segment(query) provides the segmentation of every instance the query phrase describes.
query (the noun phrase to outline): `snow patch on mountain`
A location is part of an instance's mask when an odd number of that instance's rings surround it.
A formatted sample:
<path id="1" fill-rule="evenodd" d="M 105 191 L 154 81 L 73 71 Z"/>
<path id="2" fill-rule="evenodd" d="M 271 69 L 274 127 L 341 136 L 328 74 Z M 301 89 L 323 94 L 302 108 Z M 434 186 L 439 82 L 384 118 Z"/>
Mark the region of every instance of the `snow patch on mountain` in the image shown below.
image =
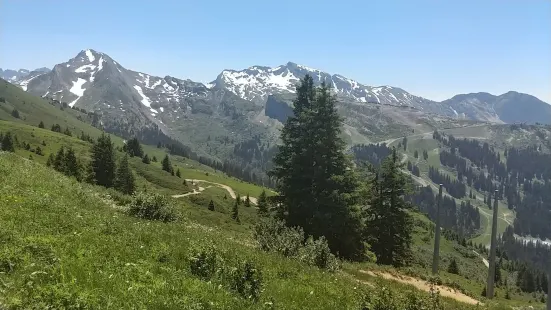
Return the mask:
<path id="1" fill-rule="evenodd" d="M 91 50 L 89 49 L 88 48 L 85 52 L 85 53 L 91 63 L 92 62 L 96 59 L 95 58 Z"/>
<path id="2" fill-rule="evenodd" d="M 149 107 L 151 106 L 151 102 L 148 97 L 144 95 L 142 88 L 140 86 L 134 85 L 134 88 L 139 94 L 142 98 L 141 103 L 147 107 Z"/>
<path id="3" fill-rule="evenodd" d="M 88 65 L 84 65 L 76 69 L 75 72 L 80 73 L 84 73 L 90 70 L 94 70 L 96 67 L 95 65 L 91 64 L 86 64 Z"/>
<path id="4" fill-rule="evenodd" d="M 98 72 L 102 70 L 103 68 L 103 64 L 104 60 L 103 57 L 100 57 L 98 67 Z"/>
<path id="5" fill-rule="evenodd" d="M 83 96 L 85 89 L 83 86 L 87 81 L 81 78 L 78 78 L 76 82 L 73 82 L 73 86 L 69 89 L 69 91 L 77 96 L 77 98 L 72 102 L 68 104 L 70 105 L 68 106 L 73 107 L 78 100 Z"/>

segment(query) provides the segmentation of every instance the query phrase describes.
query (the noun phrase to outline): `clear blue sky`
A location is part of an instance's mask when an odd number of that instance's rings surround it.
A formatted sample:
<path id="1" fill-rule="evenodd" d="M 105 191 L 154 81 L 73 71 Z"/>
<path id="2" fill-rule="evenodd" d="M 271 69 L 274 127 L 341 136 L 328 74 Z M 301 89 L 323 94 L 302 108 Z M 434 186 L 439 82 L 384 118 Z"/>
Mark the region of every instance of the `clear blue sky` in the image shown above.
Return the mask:
<path id="1" fill-rule="evenodd" d="M 551 1 L 544 0 L 426 1 L 417 0 L 391 1 L 292 1 L 288 0 L 272 1 L 245 0 L 225 1 L 140 1 L 110 0 L 80 1 L 2 0 L 0 4 L 0 68 L 24 68 L 49 67 L 73 57 L 82 49 L 91 48 L 108 54 L 127 68 L 162 76 L 169 75 L 204 82 L 212 81 L 224 68 L 241 69 L 254 65 L 276 66 L 291 61 L 333 73 L 338 73 L 368 85 L 389 85 L 401 87 L 414 94 L 439 101 L 458 93 L 486 91 L 497 95 L 510 90 L 530 93 L 551 104 Z"/>

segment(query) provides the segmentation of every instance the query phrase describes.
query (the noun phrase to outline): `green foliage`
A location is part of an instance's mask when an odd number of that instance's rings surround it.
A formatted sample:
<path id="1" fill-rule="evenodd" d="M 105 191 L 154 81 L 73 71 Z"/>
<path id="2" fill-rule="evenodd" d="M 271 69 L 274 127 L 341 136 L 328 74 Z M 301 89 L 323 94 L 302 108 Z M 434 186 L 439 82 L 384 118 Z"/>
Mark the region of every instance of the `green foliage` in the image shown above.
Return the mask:
<path id="1" fill-rule="evenodd" d="M 61 133 L 61 126 L 58 124 L 53 124 L 51 128 L 51 131 Z"/>
<path id="2" fill-rule="evenodd" d="M 66 127 L 63 133 L 68 136 L 72 136 L 72 134 L 68 127 Z"/>
<path id="3" fill-rule="evenodd" d="M 447 272 L 454 274 L 459 274 L 459 268 L 455 259 L 452 259 L 447 269 Z"/>
<path id="4" fill-rule="evenodd" d="M 155 155 L 154 157 L 153 155 L 152 162 L 157 162 L 158 161 Z"/>
<path id="5" fill-rule="evenodd" d="M 408 183 L 406 178 L 402 171 L 404 165 L 398 161 L 396 151 L 394 148 L 392 156 L 384 160 L 380 170 L 373 179 L 372 184 L 372 188 L 369 199 L 369 206 L 366 210 L 366 214 L 367 222 L 365 231 L 368 243 L 372 245 L 372 251 L 376 254 L 378 263 L 399 266 L 407 265 L 411 259 L 411 248 L 412 239 L 411 235 L 413 224 L 411 217 L 407 211 L 410 205 L 404 201 L 404 195 L 407 193 Z"/>
<path id="6" fill-rule="evenodd" d="M 179 178 L 181 178 L 181 173 L 179 167 L 176 172 L 176 176 Z"/>
<path id="7" fill-rule="evenodd" d="M 39 125 L 37 126 L 40 128 L 44 129 L 45 127 L 44 123 L 42 122 L 44 121 L 40 121 Z"/>
<path id="8" fill-rule="evenodd" d="M 109 135 L 103 133 L 92 146 L 91 151 L 91 161 L 89 167 L 89 180 L 91 182 L 108 188 L 114 185 L 116 165 L 115 162 L 114 146 Z"/>
<path id="9" fill-rule="evenodd" d="M 215 208 L 213 200 L 211 199 L 208 206 L 208 210 L 213 211 L 215 210 Z"/>
<path id="10" fill-rule="evenodd" d="M 268 214 L 268 203 L 266 193 L 264 189 L 261 194 L 258 198 L 257 203 L 258 213 L 260 216 L 264 216 Z"/>
<path id="11" fill-rule="evenodd" d="M 146 164 L 150 164 L 150 159 L 148 155 L 146 154 L 145 154 L 142 159 L 142 162 Z"/>
<path id="12" fill-rule="evenodd" d="M 140 192 L 134 195 L 128 209 L 129 214 L 141 218 L 149 220 L 155 220 L 165 222 L 169 222 L 177 220 L 178 216 L 175 209 L 170 205 L 168 203 L 167 199 L 161 195 Z"/>
<path id="13" fill-rule="evenodd" d="M 194 252 L 189 260 L 190 270 L 192 274 L 205 281 L 212 281 L 217 282 L 236 292 L 243 298 L 259 301 L 262 290 L 262 274 L 260 269 L 252 262 L 248 260 L 238 263 L 234 266 L 227 262 L 218 254 L 218 250 L 211 246 Z"/>
<path id="14" fill-rule="evenodd" d="M 244 204 L 245 207 L 250 207 L 251 205 L 251 203 L 250 198 L 248 193 L 245 199 Z"/>
<path id="15" fill-rule="evenodd" d="M 115 189 L 116 189 L 125 194 L 130 195 L 134 193 L 136 187 L 135 180 L 134 176 L 129 166 L 128 160 L 128 156 L 126 153 L 121 160 L 117 168 L 116 177 L 114 185 Z"/>
<path id="16" fill-rule="evenodd" d="M 55 156 L 51 153 L 47 162 L 47 166 L 51 167 L 67 176 L 76 178 L 76 179 L 81 182 L 83 173 L 82 170 L 82 166 L 78 160 L 74 151 L 70 146 L 67 150 L 62 146 L 58 151 Z"/>
<path id="17" fill-rule="evenodd" d="M 133 156 L 139 157 L 143 157 L 144 155 L 142 147 L 140 143 L 137 138 L 133 138 L 129 140 L 123 145 L 123 151 L 127 153 L 130 157 L 135 157 Z"/>
<path id="18" fill-rule="evenodd" d="M 190 270 L 192 274 L 206 281 L 210 280 L 218 274 L 223 273 L 224 264 L 222 257 L 218 255 L 216 248 L 212 247 L 208 247 L 208 248 L 197 251 L 193 253 L 189 260 Z"/>
<path id="19" fill-rule="evenodd" d="M 255 226 L 254 236 L 262 250 L 270 252 L 276 252 L 286 257 L 291 257 L 309 265 L 315 266 L 321 269 L 325 269 L 331 271 L 336 271 L 339 267 L 339 263 L 335 256 L 331 253 L 327 242 L 323 236 L 316 240 L 311 236 L 305 237 L 303 230 L 300 227 L 294 228 L 287 227 L 284 222 L 271 218 L 261 218 Z"/>
<path id="20" fill-rule="evenodd" d="M 230 287 L 237 292 L 244 298 L 249 299 L 256 301 L 260 298 L 262 287 L 262 274 L 260 270 L 250 261 L 244 261 L 246 262 L 239 263 L 238 266 L 231 269 L 230 276 L 231 282 Z"/>
<path id="21" fill-rule="evenodd" d="M 239 223 L 240 223 L 239 212 L 239 207 L 238 200 L 236 200 L 232 209 L 232 216 L 231 214 L 232 219 Z"/>
<path id="22" fill-rule="evenodd" d="M 175 173 L 172 171 L 174 171 L 168 155 L 167 153 L 162 161 L 162 170 L 169 172 Z"/>
<path id="23" fill-rule="evenodd" d="M 17 109 L 13 109 L 11 113 L 11 116 L 15 118 L 19 119 L 20 117 L 19 111 Z"/>
<path id="24" fill-rule="evenodd" d="M 356 192 L 358 185 L 349 160 L 344 153 L 345 143 L 341 137 L 341 119 L 337 112 L 336 101 L 328 86 L 324 84 L 319 88 L 314 87 L 313 80 L 308 74 L 297 87 L 297 97 L 294 102 L 293 116 L 289 117 L 281 133 L 282 142 L 273 160 L 274 167 L 270 174 L 278 180 L 277 190 L 280 194 L 281 207 L 276 213 L 291 227 L 301 226 L 307 235 L 311 235 L 317 238 L 325 236 L 333 252 L 349 259 L 362 259 L 363 249 L 360 220 L 353 208 L 357 200 Z"/>
<path id="25" fill-rule="evenodd" d="M 15 152 L 14 141 L 11 132 L 8 132 L 4 134 L 1 140 L 1 150 L 4 151 L 11 152 Z"/>

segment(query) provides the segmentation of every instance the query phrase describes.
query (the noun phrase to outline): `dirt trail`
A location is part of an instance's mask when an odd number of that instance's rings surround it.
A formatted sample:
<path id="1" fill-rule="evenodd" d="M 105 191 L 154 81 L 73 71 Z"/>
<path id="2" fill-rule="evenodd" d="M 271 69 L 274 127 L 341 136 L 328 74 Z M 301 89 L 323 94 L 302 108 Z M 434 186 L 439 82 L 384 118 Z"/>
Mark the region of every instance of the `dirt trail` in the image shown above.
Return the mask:
<path id="1" fill-rule="evenodd" d="M 430 292 L 431 287 L 430 283 L 422 280 L 407 276 L 397 276 L 389 273 L 383 272 L 377 272 L 361 270 L 359 271 L 374 277 L 380 277 L 389 280 L 391 280 L 406 284 L 411 285 L 418 289 L 423 291 Z M 471 305 L 482 304 L 477 300 L 464 294 L 449 287 L 441 285 L 434 285 L 434 288 L 439 290 L 441 296 L 451 298 L 464 303 L 473 304 Z"/>
<path id="2" fill-rule="evenodd" d="M 484 264 L 488 269 L 489 267 L 489 263 L 487 259 L 485 258 L 480 254 L 474 250 L 472 251 L 476 254 L 481 258 L 482 258 L 482 260 Z"/>
<path id="3" fill-rule="evenodd" d="M 230 195 L 234 200 L 236 198 L 236 194 L 232 188 L 224 184 L 203 180 L 195 179 L 186 179 L 186 182 L 199 183 L 207 183 L 225 189 Z M 171 197 L 176 198 L 185 197 L 191 195 L 199 194 L 207 188 L 209 188 L 213 186 L 209 186 L 204 188 L 200 186 L 198 192 L 195 188 L 193 192 L 179 195 L 174 195 Z M 257 198 L 253 197 L 249 197 L 249 198 L 251 202 L 252 203 L 256 205 L 257 203 Z M 243 201 L 244 199 L 245 201 L 246 197 L 241 197 Z"/>

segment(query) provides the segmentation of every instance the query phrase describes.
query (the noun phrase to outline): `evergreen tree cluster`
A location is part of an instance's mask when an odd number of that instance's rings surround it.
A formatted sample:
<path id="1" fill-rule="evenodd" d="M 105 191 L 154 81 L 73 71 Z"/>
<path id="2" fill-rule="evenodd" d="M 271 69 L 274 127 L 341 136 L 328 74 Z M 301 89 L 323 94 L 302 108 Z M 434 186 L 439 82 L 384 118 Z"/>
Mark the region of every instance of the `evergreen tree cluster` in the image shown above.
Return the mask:
<path id="1" fill-rule="evenodd" d="M 471 205 L 470 201 L 463 202 L 458 206 L 455 199 L 447 196 L 443 195 L 440 213 L 441 224 L 443 228 L 454 231 L 463 236 L 470 236 L 477 232 L 480 228 L 480 215 L 479 210 L 475 206 Z M 411 194 L 406 196 L 406 200 L 413 204 L 430 219 L 434 222 L 436 220 L 437 208 L 437 193 L 434 193 L 430 186 L 419 187 Z"/>
<path id="2" fill-rule="evenodd" d="M 282 142 L 273 160 L 274 167 L 270 174 L 278 180 L 277 189 L 280 194 L 277 214 L 291 227 L 302 227 L 306 235 L 311 235 L 315 238 L 325 236 L 332 252 L 351 259 L 359 259 L 364 253 L 360 218 L 352 208 L 357 202 L 356 191 L 358 184 L 348 159 L 344 153 L 345 144 L 340 136 L 341 128 L 341 119 L 337 112 L 335 99 L 328 86 L 324 84 L 320 87 L 314 87 L 313 79 L 307 75 L 297 87 L 297 97 L 294 101 L 294 115 L 289 117 L 281 133 Z"/>
<path id="3" fill-rule="evenodd" d="M 109 135 L 103 133 L 92 146 L 91 151 L 91 161 L 87 169 L 88 173 L 87 178 L 88 182 L 109 188 L 113 187 L 125 194 L 132 194 L 135 190 L 135 180 L 132 172 L 129 166 L 127 155 L 123 156 L 117 168 L 114 147 Z"/>
<path id="4" fill-rule="evenodd" d="M 12 136 L 11 132 L 7 132 L 4 134 L 0 134 L 0 150 L 8 152 L 15 152 L 15 140 Z"/>
<path id="5" fill-rule="evenodd" d="M 370 164 L 375 167 L 379 167 L 384 159 L 391 155 L 392 149 L 388 147 L 385 143 L 380 144 L 373 144 L 363 145 L 365 144 L 354 145 L 351 149 L 357 162 L 366 162 Z"/>
<path id="6" fill-rule="evenodd" d="M 140 157 L 140 158 L 144 156 L 143 150 L 141 145 L 137 138 L 133 138 L 129 140 L 123 145 L 123 151 L 127 153 L 130 157 L 135 157 L 133 156 Z"/>
<path id="7" fill-rule="evenodd" d="M 430 166 L 428 174 L 429 178 L 436 184 L 443 184 L 449 194 L 454 197 L 460 199 L 466 196 L 466 186 L 462 183 L 456 179 L 452 179 L 449 175 L 440 173 L 438 169 L 434 167 Z"/>
<path id="8" fill-rule="evenodd" d="M 407 167 L 408 171 L 409 171 L 415 176 L 419 177 L 420 175 L 420 170 L 418 166 L 414 164 L 412 164 L 409 160 L 407 163 Z"/>
<path id="9" fill-rule="evenodd" d="M 410 253 L 412 221 L 407 210 L 412 206 L 405 202 L 409 180 L 402 171 L 404 165 L 399 162 L 395 148 L 391 151 L 384 145 L 357 145 L 352 150 L 360 162 L 367 161 L 374 163 L 366 173 L 365 187 L 361 185 L 351 162 L 345 153 L 345 144 L 340 135 L 342 120 L 337 112 L 335 98 L 327 85 L 323 84 L 319 87 L 314 87 L 313 79 L 307 75 L 297 87 L 297 96 L 294 102 L 293 115 L 288 118 L 281 134 L 282 142 L 274 158 L 270 175 L 277 180 L 277 190 L 279 195 L 269 198 L 270 208 L 265 208 L 260 201 L 259 213 L 272 215 L 284 221 L 288 227 L 300 227 L 305 234 L 316 238 L 326 238 L 331 252 L 346 259 L 357 260 L 369 259 L 369 248 L 375 253 L 378 262 L 398 266 L 409 264 Z"/>
<path id="10" fill-rule="evenodd" d="M 49 156 L 47 162 L 47 166 L 52 168 L 70 177 L 74 177 L 81 182 L 83 173 L 81 163 L 79 162 L 73 149 L 69 147 L 66 149 L 62 146 L 55 155 L 52 152 Z"/>

